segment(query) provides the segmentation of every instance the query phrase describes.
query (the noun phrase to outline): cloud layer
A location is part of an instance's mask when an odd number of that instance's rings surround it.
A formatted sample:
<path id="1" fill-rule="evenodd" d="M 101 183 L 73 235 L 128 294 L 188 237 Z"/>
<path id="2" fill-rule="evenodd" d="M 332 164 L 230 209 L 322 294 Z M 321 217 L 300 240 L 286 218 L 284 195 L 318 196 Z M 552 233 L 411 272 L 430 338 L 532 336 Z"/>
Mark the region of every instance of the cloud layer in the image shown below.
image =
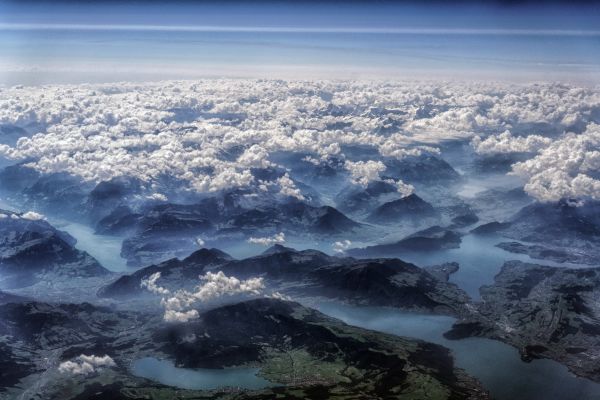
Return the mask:
<path id="1" fill-rule="evenodd" d="M 242 187 L 254 187 L 303 200 L 304 196 L 290 175 L 278 176 L 269 181 L 258 181 L 251 169 L 277 166 L 270 156 L 276 152 L 289 152 L 301 154 L 316 162 L 337 158 L 342 160 L 350 182 L 365 184 L 386 174 L 381 160 L 439 152 L 438 147 L 449 140 L 472 140 L 476 151 L 482 154 L 517 152 L 544 152 L 552 140 L 570 131 L 581 134 L 600 112 L 600 90 L 552 84 L 523 85 L 462 83 L 285 81 L 253 80 L 204 80 L 141 84 L 77 85 L 0 88 L 0 124 L 26 129 L 30 135 L 19 140 L 15 146 L 0 143 L 0 156 L 24 163 L 42 172 L 66 172 L 87 181 L 98 182 L 122 175 L 137 177 L 145 183 L 149 197 L 158 201 L 167 200 L 160 183 L 167 179 L 178 181 L 184 190 L 206 192 Z M 560 188 L 540 190 L 545 184 L 530 164 L 514 168 L 516 172 L 528 179 L 528 191 L 540 199 L 554 198 L 562 193 L 579 194 L 582 186 L 591 186 L 592 195 L 597 195 L 594 182 L 556 165 L 557 171 L 562 171 Z M 353 159 L 343 152 L 347 146 L 360 146 L 374 150 L 369 159 Z M 411 192 L 405 183 L 398 181 L 401 193 Z"/>

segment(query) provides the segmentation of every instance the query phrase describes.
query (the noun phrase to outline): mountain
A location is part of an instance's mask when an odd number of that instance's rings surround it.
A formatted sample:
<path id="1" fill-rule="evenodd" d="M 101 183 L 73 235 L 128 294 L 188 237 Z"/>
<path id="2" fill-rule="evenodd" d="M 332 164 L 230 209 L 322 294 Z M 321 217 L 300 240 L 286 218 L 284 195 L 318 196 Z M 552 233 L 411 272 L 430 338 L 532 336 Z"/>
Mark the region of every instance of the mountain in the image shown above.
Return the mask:
<path id="1" fill-rule="evenodd" d="M 464 306 L 469 300 L 468 296 L 460 289 L 456 285 L 448 283 L 446 279 L 439 279 L 424 269 L 397 259 L 376 259 L 372 260 L 360 260 L 339 264 L 323 266 L 311 272 L 308 276 L 308 292 L 319 296 L 338 299 L 358 304 L 376 306 L 390 306 L 413 311 L 430 312 L 455 315 L 460 314 Z"/>
<path id="2" fill-rule="evenodd" d="M 345 252 L 349 255 L 359 257 L 370 257 L 377 256 L 396 255 L 403 252 L 414 251 L 429 251 L 456 248 L 460 247 L 461 239 L 461 235 L 452 230 L 438 226 L 434 226 L 412 234 L 396 242 L 351 249 Z"/>
<path id="3" fill-rule="evenodd" d="M 0 189 L 14 193 L 18 193 L 32 185 L 39 179 L 40 175 L 35 169 L 26 166 L 22 164 L 18 164 L 16 165 L 8 166 L 0 171 Z"/>
<path id="4" fill-rule="evenodd" d="M 1 213 L 4 217 L 0 219 L 0 271 L 2 275 L 2 286 L 7 287 L 22 287 L 31 285 L 40 280 L 64 279 L 68 277 L 82 277 L 105 276 L 111 273 L 87 253 L 74 248 L 75 240 L 67 234 L 57 230 L 44 220 L 31 220 L 28 215 L 2 211 Z"/>
<path id="5" fill-rule="evenodd" d="M 215 249 L 202 249 L 182 261 L 176 259 L 141 269 L 130 275 L 123 276 L 100 289 L 98 296 L 115 298 L 148 293 L 140 287 L 141 281 L 156 272 L 161 272 L 160 285 L 173 291 L 182 288 L 191 289 L 198 283 L 197 276 L 208 271 L 222 271 L 225 275 L 243 279 L 261 276 L 268 287 L 294 297 L 318 297 L 335 299 L 356 304 L 379 306 L 391 306 L 414 311 L 436 312 L 450 315 L 460 314 L 469 297 L 454 284 L 412 264 L 396 259 L 357 260 L 349 257 L 333 257 L 316 250 L 305 250 L 299 251 L 281 246 L 275 246 L 260 255 L 240 260 L 236 260 Z"/>
<path id="6" fill-rule="evenodd" d="M 385 203 L 378 207 L 371 213 L 367 219 L 369 222 L 382 223 L 380 224 L 396 223 L 404 221 L 409 221 L 422 222 L 423 219 L 436 216 L 437 214 L 433 206 L 429 203 L 425 201 L 415 194 Z"/>
<path id="7" fill-rule="evenodd" d="M 182 260 L 176 259 L 172 259 L 159 264 L 143 268 L 129 275 L 123 275 L 113 282 L 101 288 L 98 293 L 98 297 L 129 297 L 147 293 L 147 291 L 140 286 L 142 281 L 157 272 L 161 272 L 161 284 L 168 288 L 175 289 L 186 287 L 190 287 L 197 283 L 198 276 L 204 272 L 207 267 L 217 266 L 233 260 L 231 256 L 217 249 L 208 249 L 204 248 L 196 251 L 186 258 Z"/>
<path id="8" fill-rule="evenodd" d="M 0 292 L 0 304 L 10 303 L 26 301 L 27 299 L 24 297 L 1 291 Z"/>
<path id="9" fill-rule="evenodd" d="M 270 235 L 274 232 L 282 232 L 293 235 L 304 235 L 309 234 L 321 236 L 349 235 L 363 226 L 348 217 L 331 206 L 313 206 L 300 201 L 268 202 L 266 206 L 263 201 L 257 200 L 248 204 L 235 193 L 228 193 L 221 197 L 207 198 L 196 204 L 163 204 L 151 207 L 140 214 L 120 208 L 107 217 L 100 221 L 98 230 L 102 232 L 134 232 L 123 242 L 122 255 L 132 265 L 145 265 L 162 261 L 174 257 L 185 257 L 197 248 L 196 240 L 198 236 L 209 237 L 214 241 L 219 239 L 238 241 L 244 241 L 251 236 Z"/>
<path id="10" fill-rule="evenodd" d="M 498 233 L 505 237 L 535 244 L 536 246 L 529 245 L 525 246 L 504 245 L 506 250 L 521 253 L 526 253 L 535 258 L 556 260 L 561 259 L 587 264 L 595 265 L 600 253 L 600 201 L 579 201 L 561 200 L 557 202 L 542 203 L 537 202 L 524 207 L 507 221 L 501 225 L 493 225 Z M 478 231 L 491 229 L 491 226 L 478 227 Z"/>
<path id="11" fill-rule="evenodd" d="M 600 372 L 597 361 L 600 344 L 600 306 L 597 299 L 600 294 L 600 268 L 585 268 L 577 269 L 561 268 L 525 263 L 518 261 L 510 261 L 505 263 L 500 272 L 494 279 L 494 284 L 480 288 L 482 302 L 472 304 L 472 314 L 455 324 L 450 332 L 445 335 L 449 338 L 456 339 L 472 336 L 482 336 L 500 340 L 515 346 L 526 360 L 537 358 L 550 358 L 565 364 L 576 374 L 600 382 Z"/>
<path id="12" fill-rule="evenodd" d="M 28 203 L 35 204 L 40 204 L 44 210 L 48 210 L 57 215 L 72 215 L 73 211 L 79 209 L 85 200 L 87 195 L 87 189 L 80 179 L 66 173 L 55 173 L 42 175 L 32 185 L 25 188 L 22 192 Z"/>
<path id="13" fill-rule="evenodd" d="M 424 154 L 420 156 L 411 156 L 400 159 L 388 159 L 383 162 L 386 166 L 385 175 L 397 179 L 401 179 L 403 182 L 417 185 L 422 184 L 446 184 L 456 182 L 461 179 L 459 173 L 443 159 L 430 154 Z"/>
<path id="14" fill-rule="evenodd" d="M 497 188 L 485 190 L 475 194 L 472 198 L 464 199 L 482 219 L 490 221 L 503 221 L 507 220 L 514 214 L 515 210 L 519 210 L 524 207 L 530 205 L 534 200 L 526 193 L 522 187 L 517 187 L 510 189 L 503 189 Z"/>
<path id="15" fill-rule="evenodd" d="M 116 209 L 128 207 L 128 204 L 133 196 L 140 193 L 142 187 L 142 183 L 139 179 L 128 177 L 118 177 L 98 183 L 89 193 L 86 201 L 83 206 L 85 210 L 86 215 L 90 217 L 92 221 L 97 221 L 115 212 Z"/>
<path id="16" fill-rule="evenodd" d="M 171 398 L 244 399 L 293 398 L 325 398 L 340 399 L 352 397 L 359 392 L 370 398 L 387 398 L 415 394 L 443 399 L 485 399 L 490 398 L 477 381 L 455 366 L 449 350 L 441 346 L 414 339 L 402 338 L 350 326 L 297 303 L 273 299 L 254 299 L 200 311 L 198 318 L 185 323 L 167 323 L 149 313 L 125 312 L 89 304 L 50 304 L 35 302 L 15 303 L 0 305 L 0 334 L 4 339 L 0 345 L 0 365 L 7 367 L 0 370 L 0 392 L 11 398 L 26 396 L 72 400 L 87 398 L 106 399 Z M 170 360 L 180 368 L 210 368 L 216 371 L 224 368 L 251 367 L 259 369 L 261 377 L 272 384 L 262 389 L 244 389 L 190 390 L 161 384 L 133 375 L 131 362 L 145 357 Z M 110 357 L 110 365 L 93 367 L 85 373 L 58 372 L 58 365 L 69 362 L 76 364 L 81 354 L 90 357 Z M 37 383 L 33 385 L 22 385 L 23 379 Z"/>
<path id="17" fill-rule="evenodd" d="M 444 388 L 442 398 L 486 398 L 487 396 L 474 381 L 455 368 L 449 352 L 440 346 L 414 340 L 395 337 L 349 326 L 296 303 L 272 299 L 257 299 L 221 307 L 202 314 L 199 319 L 190 323 L 172 325 L 154 335 L 153 339 L 161 351 L 173 357 L 176 364 L 193 368 L 221 368 L 225 366 L 256 365 L 261 368 L 262 376 L 276 383 L 274 388 L 264 390 L 257 398 L 287 397 L 293 391 L 298 398 L 346 398 L 355 396 L 358 390 L 370 398 L 385 398 L 401 396 L 418 391 L 426 396 L 433 395 L 433 388 Z M 250 392 L 246 398 L 254 398 Z"/>
<path id="18" fill-rule="evenodd" d="M 2 123 L 0 126 L 0 144 L 4 144 L 12 146 L 15 146 L 19 138 L 23 137 L 27 137 L 29 136 L 28 132 L 24 129 L 18 126 L 10 124 Z"/>
<path id="19" fill-rule="evenodd" d="M 352 185 L 347 187 L 335 196 L 335 201 L 336 205 L 342 212 L 366 212 L 371 210 L 384 202 L 396 199 L 400 197 L 397 186 L 389 182 L 379 180 L 370 182 L 366 187 L 359 185 Z"/>

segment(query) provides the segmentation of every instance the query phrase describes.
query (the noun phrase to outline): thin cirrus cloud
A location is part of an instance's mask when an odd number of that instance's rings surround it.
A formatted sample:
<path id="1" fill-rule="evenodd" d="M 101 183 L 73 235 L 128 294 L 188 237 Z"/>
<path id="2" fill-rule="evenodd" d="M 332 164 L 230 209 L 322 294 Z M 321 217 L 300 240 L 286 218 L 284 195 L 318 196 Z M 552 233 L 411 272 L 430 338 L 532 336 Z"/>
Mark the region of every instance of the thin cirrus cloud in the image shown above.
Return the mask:
<path id="1" fill-rule="evenodd" d="M 452 28 L 388 27 L 316 27 L 272 26 L 230 26 L 208 25 L 165 25 L 143 24 L 76 24 L 54 23 L 0 23 L 0 29 L 7 30 L 55 30 L 130 31 L 186 32 L 256 32 L 279 33 L 346 33 L 412 35 L 505 35 L 528 36 L 600 36 L 600 30 L 584 29 L 523 29 L 517 28 L 509 29 L 487 28 Z"/>

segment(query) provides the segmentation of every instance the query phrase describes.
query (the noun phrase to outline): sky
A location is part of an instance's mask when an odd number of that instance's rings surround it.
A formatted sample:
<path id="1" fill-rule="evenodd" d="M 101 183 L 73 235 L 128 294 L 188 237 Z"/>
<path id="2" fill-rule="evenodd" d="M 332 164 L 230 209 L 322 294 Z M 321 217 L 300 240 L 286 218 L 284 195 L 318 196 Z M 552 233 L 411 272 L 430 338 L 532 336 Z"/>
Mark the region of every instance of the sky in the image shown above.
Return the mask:
<path id="1" fill-rule="evenodd" d="M 81 2 L 10 1 L 0 3 L 0 84 L 26 84 L 134 81 L 220 77 L 303 79 L 469 79 L 523 81 L 571 81 L 594 85 L 600 82 L 600 8 L 597 3 L 535 2 L 519 2 L 452 3 L 334 2 L 137 2 L 93 1 Z"/>

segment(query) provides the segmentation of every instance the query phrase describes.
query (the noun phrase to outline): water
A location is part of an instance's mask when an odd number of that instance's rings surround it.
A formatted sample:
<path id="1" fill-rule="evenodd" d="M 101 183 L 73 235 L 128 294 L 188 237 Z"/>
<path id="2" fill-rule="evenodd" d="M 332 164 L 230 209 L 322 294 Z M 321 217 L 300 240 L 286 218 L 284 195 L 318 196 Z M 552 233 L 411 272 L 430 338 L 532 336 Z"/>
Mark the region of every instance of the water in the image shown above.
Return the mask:
<path id="1" fill-rule="evenodd" d="M 500 400 L 516 400 L 520 399 L 537 400 L 567 400 L 572 399 L 583 400 L 600 399 L 600 384 L 574 376 L 562 365 L 552 360 L 542 359 L 526 363 L 521 360 L 517 350 L 509 345 L 500 342 L 482 338 L 471 338 L 455 341 L 445 339 L 442 334 L 450 329 L 455 320 L 451 317 L 407 313 L 393 308 L 377 307 L 361 307 L 330 303 L 316 305 L 321 312 L 341 320 L 349 324 L 369 329 L 397 335 L 417 338 L 442 345 L 452 350 L 457 366 L 478 379 L 494 398 Z"/>
<path id="2" fill-rule="evenodd" d="M 481 338 L 472 338 L 456 341 L 445 340 L 443 333 L 449 330 L 455 320 L 451 317 L 413 314 L 382 307 L 358 307 L 328 303 L 316 305 L 322 312 L 356 326 L 388 333 L 416 338 L 440 344 L 452 350 L 458 366 L 480 380 L 496 399 L 530 399 L 534 400 L 569 399 L 600 399 L 600 385 L 574 376 L 562 364 L 549 360 L 537 360 L 524 364 L 515 348 L 500 342 Z M 451 276 L 451 280 L 465 290 L 474 298 L 479 298 L 479 286 L 491 283 L 505 261 L 518 260 L 549 265 L 578 267 L 578 265 L 562 264 L 532 259 L 526 255 L 510 253 L 494 246 L 503 239 L 492 236 L 465 235 L 460 248 L 434 252 L 404 253 L 397 255 L 403 259 L 421 266 L 453 261 L 460 262 L 460 270 Z M 220 387 L 231 386 L 249 389 L 258 389 L 272 385 L 262 378 L 256 376 L 258 369 L 250 368 L 217 370 L 207 369 L 184 369 L 175 367 L 171 361 L 144 358 L 134 362 L 131 370 L 135 374 L 167 385 L 190 389 L 214 389 Z M 109 269 L 116 271 L 127 271 L 125 261 L 120 256 L 121 238 L 94 234 L 93 229 L 82 224 L 60 220 L 51 220 L 58 228 L 66 231 L 78 240 L 77 247 L 88 252 Z M 311 247 L 309 243 L 285 243 L 298 248 Z M 0 204 L 3 208 L 10 208 L 8 204 Z M 249 252 L 238 249 L 234 253 Z M 324 251 L 326 245 L 321 243 Z M 250 252 L 259 250 L 254 248 Z"/>
<path id="3" fill-rule="evenodd" d="M 120 256 L 122 242 L 123 238 L 116 236 L 100 235 L 95 233 L 93 228 L 76 222 L 68 221 L 57 219 L 49 219 L 49 222 L 56 228 L 67 232 L 77 240 L 75 247 L 80 250 L 85 251 L 101 263 L 101 265 L 111 271 L 118 272 L 131 272 L 131 268 L 127 266 L 125 259 Z"/>
<path id="4" fill-rule="evenodd" d="M 478 235 L 468 234 L 463 237 L 459 248 L 438 251 L 422 252 L 403 252 L 396 255 L 403 260 L 421 266 L 434 265 L 454 261 L 458 262 L 460 266 L 459 270 L 450 276 L 450 281 L 455 283 L 464 290 L 474 299 L 480 299 L 479 288 L 483 285 L 492 284 L 496 275 L 506 261 L 514 260 L 551 266 L 579 268 L 587 266 L 567 263 L 558 263 L 547 260 L 533 259 L 527 255 L 508 252 L 494 245 L 508 240 L 494 235 Z"/>
<path id="5" fill-rule="evenodd" d="M 170 386 L 178 387 L 183 389 L 200 390 L 209 390 L 227 387 L 255 390 L 264 388 L 274 386 L 271 382 L 257 376 L 258 368 L 203 369 L 193 369 L 179 368 L 174 366 L 173 362 L 166 360 L 160 360 L 150 357 L 146 357 L 133 362 L 131 369 L 134 375 L 152 380 Z"/>

